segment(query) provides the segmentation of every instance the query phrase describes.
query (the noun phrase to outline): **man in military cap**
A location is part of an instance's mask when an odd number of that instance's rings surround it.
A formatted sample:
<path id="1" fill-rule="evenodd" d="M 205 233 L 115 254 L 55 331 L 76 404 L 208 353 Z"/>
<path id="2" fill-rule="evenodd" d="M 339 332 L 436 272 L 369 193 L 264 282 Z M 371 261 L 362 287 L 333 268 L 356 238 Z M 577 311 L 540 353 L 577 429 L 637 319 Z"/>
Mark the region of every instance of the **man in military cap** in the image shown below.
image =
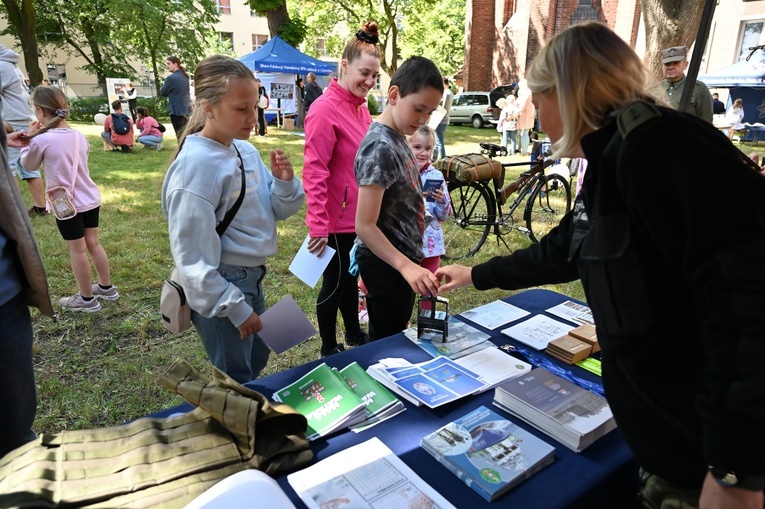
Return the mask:
<path id="1" fill-rule="evenodd" d="M 677 46 L 666 49 L 661 52 L 665 79 L 661 81 L 660 86 L 666 93 L 673 108 L 678 109 L 686 79 L 684 72 L 688 66 L 687 54 L 689 49 L 685 46 Z M 693 114 L 700 118 L 711 122 L 713 117 L 712 98 L 708 88 L 702 81 L 696 81 L 691 97 L 688 112 Z"/>

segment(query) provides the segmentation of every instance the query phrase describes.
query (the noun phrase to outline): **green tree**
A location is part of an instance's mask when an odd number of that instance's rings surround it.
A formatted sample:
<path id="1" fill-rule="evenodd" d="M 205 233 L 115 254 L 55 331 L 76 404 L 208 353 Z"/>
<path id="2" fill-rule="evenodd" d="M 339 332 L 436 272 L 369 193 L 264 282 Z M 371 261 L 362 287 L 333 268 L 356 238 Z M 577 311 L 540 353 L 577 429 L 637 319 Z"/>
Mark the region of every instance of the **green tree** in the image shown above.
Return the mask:
<path id="1" fill-rule="evenodd" d="M 401 54 L 404 58 L 411 56 L 423 56 L 432 60 L 445 76 L 452 75 L 463 67 L 464 61 L 466 4 L 466 0 L 429 0 L 415 0 L 412 9 L 403 21 L 403 29 L 401 33 Z"/>
<path id="2" fill-rule="evenodd" d="M 249 0 L 246 4 L 255 12 L 260 15 L 266 17 L 269 29 L 270 37 L 278 36 L 293 46 L 296 47 L 303 42 L 306 31 L 306 25 L 299 15 L 295 15 L 291 19 L 287 6 L 286 0 Z"/>
<path id="3" fill-rule="evenodd" d="M 646 49 L 645 58 L 646 64 L 656 77 L 660 78 L 663 74 L 660 51 L 669 47 L 683 45 L 690 47 L 695 40 L 700 23 L 705 3 L 697 0 L 643 0 L 641 4 L 641 11 L 645 20 L 646 42 Z"/>
<path id="4" fill-rule="evenodd" d="M 15 35 L 19 38 L 27 72 L 31 84 L 35 85 L 39 85 L 43 78 L 43 73 L 39 66 L 39 52 L 37 43 L 36 20 L 36 11 L 33 0 L 2 0 L 3 5 L 6 7 L 6 15 L 11 33 Z"/>

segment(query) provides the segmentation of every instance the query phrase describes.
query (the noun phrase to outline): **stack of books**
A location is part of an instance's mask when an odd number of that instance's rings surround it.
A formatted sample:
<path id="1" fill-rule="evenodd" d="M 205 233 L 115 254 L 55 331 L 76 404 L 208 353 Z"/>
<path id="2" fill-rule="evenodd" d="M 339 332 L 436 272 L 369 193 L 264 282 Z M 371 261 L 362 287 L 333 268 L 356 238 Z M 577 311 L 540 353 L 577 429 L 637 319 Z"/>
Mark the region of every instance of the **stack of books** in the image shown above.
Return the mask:
<path id="1" fill-rule="evenodd" d="M 550 342 L 545 351 L 550 355 L 570 365 L 574 364 L 588 357 L 592 352 L 592 346 L 584 341 L 576 338 L 569 334 L 561 337 Z"/>
<path id="2" fill-rule="evenodd" d="M 596 353 L 600 351 L 600 349 L 597 337 L 595 326 L 590 324 L 583 324 L 569 332 L 570 335 L 589 344 L 592 348 L 592 353 Z"/>
<path id="3" fill-rule="evenodd" d="M 581 388 L 541 368 L 535 368 L 529 373 L 498 386 L 495 391 L 494 405 L 520 418 L 572 450 L 580 452 L 607 433 L 616 428 L 616 424 L 609 406 L 605 399 L 599 395 Z"/>
<path id="4" fill-rule="evenodd" d="M 289 405 L 307 418 L 307 439 L 313 440 L 330 434 L 340 429 L 349 428 L 359 431 L 393 416 L 405 409 L 399 400 L 367 374 L 361 367 L 354 363 L 339 371 L 324 364 L 319 365 L 297 381 L 273 393 L 273 400 Z"/>
<path id="5" fill-rule="evenodd" d="M 554 461 L 554 448 L 550 445 L 484 406 L 479 408 L 424 437 L 421 441 L 420 446 L 489 502 L 493 501 L 541 469 Z"/>

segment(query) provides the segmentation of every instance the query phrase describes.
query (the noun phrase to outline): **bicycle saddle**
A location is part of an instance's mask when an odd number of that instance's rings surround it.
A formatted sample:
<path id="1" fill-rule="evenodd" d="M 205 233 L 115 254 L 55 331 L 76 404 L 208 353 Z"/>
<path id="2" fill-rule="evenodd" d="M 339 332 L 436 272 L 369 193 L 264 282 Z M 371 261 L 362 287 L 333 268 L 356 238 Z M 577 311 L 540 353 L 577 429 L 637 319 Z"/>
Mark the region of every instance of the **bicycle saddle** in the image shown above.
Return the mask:
<path id="1" fill-rule="evenodd" d="M 479 144 L 482 149 L 488 152 L 495 154 L 499 153 L 504 149 L 500 146 L 492 143 L 484 142 Z"/>

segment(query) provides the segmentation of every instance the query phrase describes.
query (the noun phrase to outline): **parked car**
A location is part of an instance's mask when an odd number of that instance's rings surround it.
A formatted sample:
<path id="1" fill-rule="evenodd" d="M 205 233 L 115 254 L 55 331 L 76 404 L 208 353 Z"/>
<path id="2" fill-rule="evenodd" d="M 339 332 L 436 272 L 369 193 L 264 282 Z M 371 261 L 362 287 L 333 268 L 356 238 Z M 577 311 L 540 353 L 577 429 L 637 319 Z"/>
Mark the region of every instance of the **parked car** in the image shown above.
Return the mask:
<path id="1" fill-rule="evenodd" d="M 497 100 L 504 97 L 513 92 L 514 89 L 517 88 L 517 84 L 514 83 L 509 85 L 502 85 L 495 88 L 491 90 L 490 95 L 490 101 L 493 108 L 492 117 L 492 124 L 496 125 L 498 123 L 500 110 L 497 106 Z"/>
<path id="2" fill-rule="evenodd" d="M 491 103 L 489 92 L 465 92 L 455 94 L 450 113 L 450 124 L 463 124 L 470 123 L 476 128 L 481 128 L 490 123 L 492 116 L 493 105 Z"/>

